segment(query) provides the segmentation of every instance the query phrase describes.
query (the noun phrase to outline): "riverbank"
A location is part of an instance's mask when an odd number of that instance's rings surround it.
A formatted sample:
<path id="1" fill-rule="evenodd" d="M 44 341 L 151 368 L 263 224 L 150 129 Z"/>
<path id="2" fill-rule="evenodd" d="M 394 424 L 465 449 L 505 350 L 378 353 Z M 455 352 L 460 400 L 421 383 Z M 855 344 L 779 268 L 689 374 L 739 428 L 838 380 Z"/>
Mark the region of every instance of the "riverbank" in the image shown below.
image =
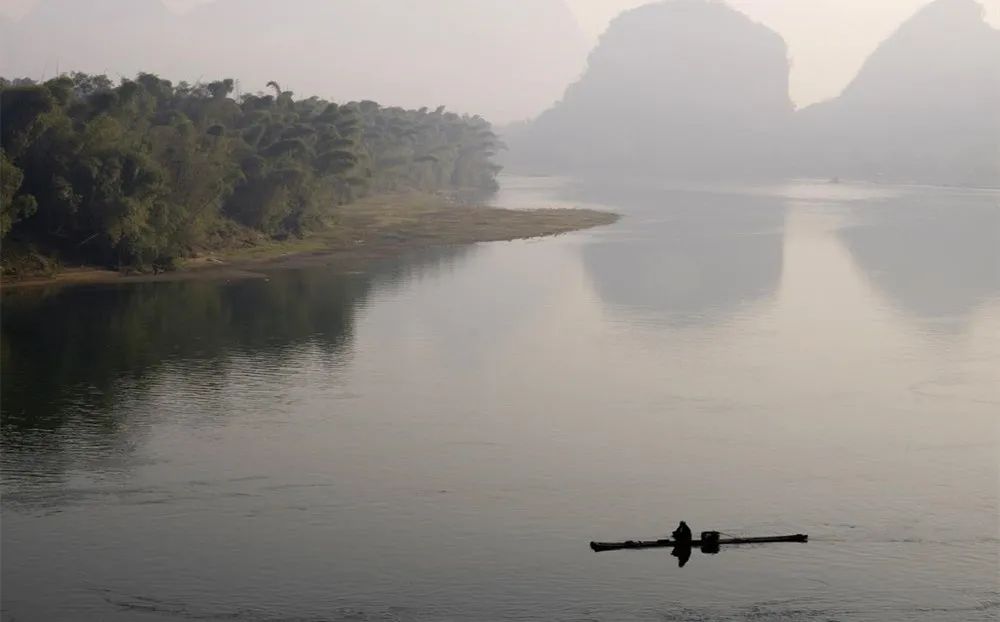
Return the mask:
<path id="1" fill-rule="evenodd" d="M 180 262 L 176 270 L 158 273 L 126 273 L 90 266 L 64 267 L 50 274 L 29 275 L 19 278 L 4 277 L 2 288 L 14 288 L 95 283 L 119 283 L 197 279 L 223 279 L 260 277 L 266 271 L 338 262 L 345 266 L 422 247 L 458 245 L 549 236 L 613 223 L 619 218 L 615 213 L 584 209 L 547 209 L 515 210 L 460 203 L 450 197 L 426 194 L 402 194 L 373 197 L 339 207 L 324 228 L 299 238 L 283 240 L 263 239 L 244 241 L 241 246 L 201 252 Z"/>

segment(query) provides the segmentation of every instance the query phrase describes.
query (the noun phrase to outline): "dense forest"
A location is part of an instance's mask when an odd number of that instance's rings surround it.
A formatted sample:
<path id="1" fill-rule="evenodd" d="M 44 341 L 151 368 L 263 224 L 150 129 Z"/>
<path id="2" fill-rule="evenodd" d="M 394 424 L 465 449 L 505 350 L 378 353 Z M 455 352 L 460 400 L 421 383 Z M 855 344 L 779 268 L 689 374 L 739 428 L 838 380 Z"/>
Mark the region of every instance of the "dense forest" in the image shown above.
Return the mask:
<path id="1" fill-rule="evenodd" d="M 73 73 L 40 84 L 0 79 L 2 194 L 0 198 L 0 230 L 5 248 L 31 248 L 69 260 L 115 267 L 138 266 L 165 267 L 201 248 L 222 244 L 248 232 L 278 237 L 301 234 L 335 220 L 336 207 L 368 194 L 406 190 L 495 190 L 498 167 L 491 159 L 500 145 L 488 122 L 477 116 L 462 116 L 443 110 L 387 108 L 370 101 L 338 104 L 316 98 L 298 99 L 273 81 L 266 86 L 274 92 L 234 96 L 234 80 L 177 85 L 148 73 L 114 84 L 107 76 Z"/>

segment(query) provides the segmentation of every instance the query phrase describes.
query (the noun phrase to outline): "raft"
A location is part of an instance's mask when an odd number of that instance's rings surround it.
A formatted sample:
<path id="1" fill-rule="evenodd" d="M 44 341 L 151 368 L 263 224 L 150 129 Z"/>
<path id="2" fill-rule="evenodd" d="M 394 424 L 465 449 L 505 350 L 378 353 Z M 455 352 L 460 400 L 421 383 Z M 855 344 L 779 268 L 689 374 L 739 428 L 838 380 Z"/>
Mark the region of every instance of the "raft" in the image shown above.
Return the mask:
<path id="1" fill-rule="evenodd" d="M 673 540 L 665 539 L 644 541 L 604 542 L 591 541 L 590 546 L 594 552 L 630 549 L 666 548 L 674 548 L 679 545 Z M 722 538 L 715 541 L 704 543 L 708 545 L 734 545 L 791 542 L 808 542 L 808 534 L 795 534 L 794 535 L 763 537 L 733 538 Z M 701 539 L 691 540 L 690 547 L 701 547 L 703 543 Z"/>

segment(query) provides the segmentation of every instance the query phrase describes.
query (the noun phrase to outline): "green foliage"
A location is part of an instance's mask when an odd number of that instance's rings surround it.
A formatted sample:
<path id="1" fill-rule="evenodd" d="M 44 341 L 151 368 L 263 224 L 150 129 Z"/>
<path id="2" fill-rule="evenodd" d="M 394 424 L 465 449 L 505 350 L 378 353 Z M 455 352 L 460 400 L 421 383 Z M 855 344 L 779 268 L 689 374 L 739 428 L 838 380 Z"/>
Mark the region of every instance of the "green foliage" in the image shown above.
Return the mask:
<path id="1" fill-rule="evenodd" d="M 2 119 L 2 203 L 0 207 L 0 235 L 27 241 L 72 259 L 114 266 L 167 265 L 234 227 L 231 220 L 274 236 L 297 235 L 322 225 L 324 213 L 368 193 L 406 190 L 495 189 L 498 167 L 490 160 L 500 145 L 487 122 L 479 117 L 460 116 L 443 110 L 384 108 L 370 101 L 339 105 L 316 98 L 297 100 L 274 81 L 267 85 L 275 94 L 251 94 L 232 100 L 235 83 L 228 79 L 200 85 L 176 84 L 145 72 L 116 86 L 106 77 L 75 73 L 40 84 L 0 79 L 0 115 Z"/>
<path id="2" fill-rule="evenodd" d="M 5 236 L 16 222 L 32 215 L 37 210 L 37 203 L 32 195 L 18 194 L 24 178 L 23 172 L 10 161 L 4 152 L 0 149 L 0 237 Z"/>

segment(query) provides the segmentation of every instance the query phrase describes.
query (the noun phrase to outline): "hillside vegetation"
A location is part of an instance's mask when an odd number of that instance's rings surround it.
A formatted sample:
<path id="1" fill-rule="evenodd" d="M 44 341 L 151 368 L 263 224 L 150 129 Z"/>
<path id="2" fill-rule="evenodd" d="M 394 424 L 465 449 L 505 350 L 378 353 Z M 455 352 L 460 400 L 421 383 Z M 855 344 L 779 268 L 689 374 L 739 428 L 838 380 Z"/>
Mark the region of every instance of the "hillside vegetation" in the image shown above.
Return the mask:
<path id="1" fill-rule="evenodd" d="M 299 100 L 272 81 L 272 94 L 253 94 L 234 99 L 232 79 L 196 85 L 172 83 L 149 73 L 114 84 L 106 77 L 76 73 L 41 83 L 0 81 L 2 126 L 0 224 L 5 256 L 24 248 L 76 262 L 111 266 L 166 266 L 202 247 L 215 245 L 251 232 L 272 237 L 296 236 L 320 226 L 328 211 L 366 195 L 405 190 L 493 190 L 499 167 L 491 161 L 499 144 L 488 122 L 477 116 L 462 116 L 443 110 L 385 108 L 370 100 L 341 105 L 313 97 Z"/>

